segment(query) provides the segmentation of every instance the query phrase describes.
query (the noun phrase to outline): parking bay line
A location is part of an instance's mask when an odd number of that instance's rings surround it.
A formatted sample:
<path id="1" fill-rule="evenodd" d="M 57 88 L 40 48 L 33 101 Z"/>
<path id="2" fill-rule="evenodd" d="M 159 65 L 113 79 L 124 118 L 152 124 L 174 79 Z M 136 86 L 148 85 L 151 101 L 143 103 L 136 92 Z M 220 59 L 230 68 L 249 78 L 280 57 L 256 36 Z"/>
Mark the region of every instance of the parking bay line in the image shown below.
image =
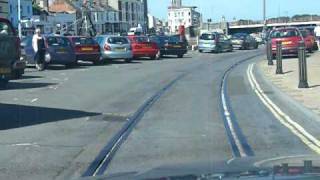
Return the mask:
<path id="1" fill-rule="evenodd" d="M 247 74 L 250 86 L 262 102 L 272 113 L 280 122 L 282 124 L 285 126 L 305 144 L 311 149 L 317 153 L 320 154 L 320 141 L 313 136 L 309 133 L 299 124 L 293 120 L 286 114 L 275 104 L 271 100 L 264 92 L 261 88 L 254 75 L 253 74 L 253 70 L 254 64 L 250 64 L 247 69 Z"/>

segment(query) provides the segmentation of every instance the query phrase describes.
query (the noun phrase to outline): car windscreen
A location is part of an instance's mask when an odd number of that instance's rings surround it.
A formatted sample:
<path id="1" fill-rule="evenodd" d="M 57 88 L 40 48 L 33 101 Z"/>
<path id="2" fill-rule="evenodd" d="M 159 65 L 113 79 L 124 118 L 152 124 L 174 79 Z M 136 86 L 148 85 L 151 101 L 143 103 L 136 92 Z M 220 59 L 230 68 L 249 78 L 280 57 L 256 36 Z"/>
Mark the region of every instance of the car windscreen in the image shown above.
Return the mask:
<path id="1" fill-rule="evenodd" d="M 0 36 L 3 36 L 14 35 L 14 32 L 10 25 L 6 22 L 0 22 Z"/>
<path id="2" fill-rule="evenodd" d="M 65 47 L 70 45 L 70 44 L 67 38 L 59 37 L 48 37 L 47 40 L 48 45 L 51 46 L 63 46 Z"/>
<path id="3" fill-rule="evenodd" d="M 238 33 L 231 36 L 233 37 L 230 39 L 244 39 L 249 35 L 247 34 L 242 33 Z"/>
<path id="4" fill-rule="evenodd" d="M 108 38 L 107 42 L 110 44 L 128 44 L 129 43 L 127 38 L 121 37 L 112 37 Z"/>
<path id="5" fill-rule="evenodd" d="M 175 35 L 173 36 L 168 36 L 167 40 L 169 41 L 167 42 L 180 42 L 180 36 Z"/>
<path id="6" fill-rule="evenodd" d="M 148 42 L 149 41 L 148 37 L 140 36 L 136 37 L 133 39 L 137 42 Z"/>
<path id="7" fill-rule="evenodd" d="M 215 40 L 216 38 L 217 37 L 213 34 L 203 34 L 200 36 L 200 40 Z"/>
<path id="8" fill-rule="evenodd" d="M 300 32 L 303 37 L 307 37 L 309 33 L 305 30 L 300 30 Z"/>
<path id="9" fill-rule="evenodd" d="M 74 38 L 73 41 L 75 45 L 93 45 L 97 44 L 92 38 L 84 37 L 76 37 L 78 38 Z"/>
<path id="10" fill-rule="evenodd" d="M 271 33 L 270 37 L 273 38 L 285 38 L 299 36 L 299 32 L 297 30 L 293 29 L 286 29 L 282 30 L 276 30 Z"/>

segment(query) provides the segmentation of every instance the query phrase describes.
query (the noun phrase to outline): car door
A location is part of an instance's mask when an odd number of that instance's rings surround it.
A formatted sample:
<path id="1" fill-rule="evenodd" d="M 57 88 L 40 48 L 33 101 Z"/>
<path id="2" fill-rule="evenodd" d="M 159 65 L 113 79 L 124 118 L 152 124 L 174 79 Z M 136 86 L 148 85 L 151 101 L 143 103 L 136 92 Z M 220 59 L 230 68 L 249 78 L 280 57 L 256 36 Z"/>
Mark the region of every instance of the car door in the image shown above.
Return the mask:
<path id="1" fill-rule="evenodd" d="M 34 64 L 35 62 L 35 52 L 32 46 L 32 36 L 27 36 L 24 40 L 23 38 L 22 45 L 23 43 L 23 48 L 26 58 L 27 64 Z"/>
<path id="2" fill-rule="evenodd" d="M 224 35 L 222 34 L 220 34 L 216 37 L 218 37 L 218 42 L 217 40 L 218 43 L 217 44 L 221 51 L 223 51 L 224 50 L 226 45 L 225 46 L 225 42 Z"/>

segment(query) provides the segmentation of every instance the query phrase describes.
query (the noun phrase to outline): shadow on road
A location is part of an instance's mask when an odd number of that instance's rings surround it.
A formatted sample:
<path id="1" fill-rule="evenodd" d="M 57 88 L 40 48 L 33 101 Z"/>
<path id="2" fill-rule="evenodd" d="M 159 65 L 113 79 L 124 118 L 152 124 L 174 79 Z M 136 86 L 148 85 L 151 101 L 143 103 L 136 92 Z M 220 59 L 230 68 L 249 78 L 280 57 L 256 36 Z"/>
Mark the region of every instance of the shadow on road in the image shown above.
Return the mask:
<path id="1" fill-rule="evenodd" d="M 72 110 L 52 108 L 42 107 L 26 106 L 22 105 L 6 104 L 0 104 L 0 109 L 1 119 L 0 130 L 4 130 L 29 126 L 46 123 L 59 121 L 91 116 L 95 116 L 100 115 L 100 113 L 84 112 L 85 111 Z"/>
<path id="2" fill-rule="evenodd" d="M 8 90 L 25 89 L 39 88 L 53 85 L 56 85 L 56 83 L 35 83 L 27 82 L 29 83 L 21 82 L 9 82 L 9 83 L 6 89 L 5 89 L 2 91 Z"/>

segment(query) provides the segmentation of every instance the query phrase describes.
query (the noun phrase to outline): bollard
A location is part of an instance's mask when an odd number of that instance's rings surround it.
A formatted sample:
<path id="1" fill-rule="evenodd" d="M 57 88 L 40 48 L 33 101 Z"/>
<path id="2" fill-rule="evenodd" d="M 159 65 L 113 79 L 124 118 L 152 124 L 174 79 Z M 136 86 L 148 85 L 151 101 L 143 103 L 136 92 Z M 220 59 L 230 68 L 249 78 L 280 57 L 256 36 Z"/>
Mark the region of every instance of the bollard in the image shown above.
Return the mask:
<path id="1" fill-rule="evenodd" d="M 267 52 L 267 55 L 268 65 L 273 65 L 273 61 L 272 48 L 272 42 L 273 41 L 269 40 L 267 42 L 267 50 L 266 48 Z"/>
<path id="2" fill-rule="evenodd" d="M 307 75 L 307 71 L 306 54 L 305 43 L 304 41 L 300 41 L 298 46 L 298 50 L 299 66 L 299 83 L 298 88 L 307 88 L 309 87 L 308 82 Z"/>
<path id="3" fill-rule="evenodd" d="M 283 74 L 282 65 L 282 43 L 281 41 L 277 41 L 276 44 L 276 54 L 277 58 L 276 63 L 277 67 L 276 68 L 276 74 Z"/>

